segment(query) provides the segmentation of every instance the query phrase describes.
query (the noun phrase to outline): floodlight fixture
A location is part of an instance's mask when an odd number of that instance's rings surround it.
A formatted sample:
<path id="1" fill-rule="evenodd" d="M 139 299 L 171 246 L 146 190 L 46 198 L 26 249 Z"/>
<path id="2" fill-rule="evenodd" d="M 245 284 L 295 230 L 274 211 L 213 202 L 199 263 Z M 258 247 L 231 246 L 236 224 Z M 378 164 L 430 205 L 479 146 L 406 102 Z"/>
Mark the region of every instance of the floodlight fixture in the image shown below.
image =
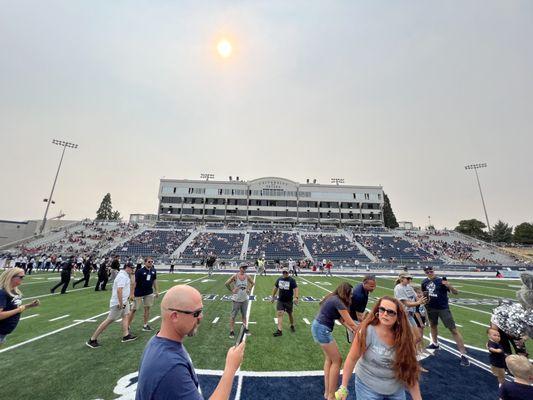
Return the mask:
<path id="1" fill-rule="evenodd" d="M 50 204 L 54 204 L 56 203 L 52 200 L 55 187 L 60 170 L 65 152 L 66 148 L 78 149 L 78 144 L 61 140 L 53 139 L 51 143 L 63 147 L 63 148 L 60 160 L 51 191 L 50 196 L 45 200 L 47 204 L 44 215 L 43 220 L 39 229 L 39 234 L 42 234 L 45 228 L 47 219 L 47 214 L 49 210 Z"/>
<path id="2" fill-rule="evenodd" d="M 471 170 L 473 169 L 475 173 L 478 186 L 483 207 L 489 233 L 490 234 L 491 233 L 491 229 L 484 199 L 477 170 L 482 168 L 486 168 L 488 164 L 484 163 L 479 163 L 475 164 L 472 164 L 464 166 L 466 170 Z"/>

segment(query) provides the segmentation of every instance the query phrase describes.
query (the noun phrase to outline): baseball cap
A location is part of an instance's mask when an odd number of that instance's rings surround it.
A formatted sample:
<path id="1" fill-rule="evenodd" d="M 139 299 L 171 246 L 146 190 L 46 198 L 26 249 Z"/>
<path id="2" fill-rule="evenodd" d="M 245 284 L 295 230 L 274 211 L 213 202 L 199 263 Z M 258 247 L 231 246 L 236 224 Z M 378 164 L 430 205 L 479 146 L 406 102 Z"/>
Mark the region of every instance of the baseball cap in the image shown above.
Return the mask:
<path id="1" fill-rule="evenodd" d="M 238 267 L 240 268 L 247 269 L 248 267 L 248 265 L 244 264 L 243 264 Z"/>
<path id="2" fill-rule="evenodd" d="M 289 272 L 288 268 L 282 268 L 282 273 L 288 273 Z"/>
<path id="3" fill-rule="evenodd" d="M 400 275 L 399 273 L 399 277 L 400 279 L 407 278 L 413 278 L 413 276 L 411 274 L 407 273 L 401 273 Z"/>

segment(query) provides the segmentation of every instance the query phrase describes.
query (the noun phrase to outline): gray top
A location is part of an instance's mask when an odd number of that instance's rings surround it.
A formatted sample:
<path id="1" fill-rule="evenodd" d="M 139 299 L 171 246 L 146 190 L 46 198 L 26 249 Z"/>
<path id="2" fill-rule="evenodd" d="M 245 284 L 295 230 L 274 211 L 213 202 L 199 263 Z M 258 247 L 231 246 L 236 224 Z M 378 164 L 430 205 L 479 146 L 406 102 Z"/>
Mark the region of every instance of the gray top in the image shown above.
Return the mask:
<path id="1" fill-rule="evenodd" d="M 248 300 L 248 292 L 247 294 L 248 280 L 246 275 L 245 275 L 243 280 L 239 279 L 239 274 L 237 274 L 234 283 L 235 287 L 238 288 L 238 292 L 233 294 L 232 299 L 233 301 L 238 302 L 244 302 Z"/>
<path id="2" fill-rule="evenodd" d="M 406 300 L 412 302 L 416 302 L 417 300 L 416 292 L 414 290 L 409 284 L 405 285 L 405 286 L 400 283 L 395 286 L 394 291 L 394 297 L 399 300 Z M 407 311 L 412 314 L 416 311 L 416 307 L 405 307 Z"/>
<path id="3" fill-rule="evenodd" d="M 395 350 L 393 346 L 389 346 L 380 340 L 375 330 L 374 326 L 370 325 L 367 328 L 366 344 L 367 348 L 365 352 L 359 359 L 355 368 L 355 373 L 364 384 L 374 391 L 382 395 L 391 395 L 405 386 L 402 382 L 397 380 L 393 368 L 393 362 L 395 355 Z"/>

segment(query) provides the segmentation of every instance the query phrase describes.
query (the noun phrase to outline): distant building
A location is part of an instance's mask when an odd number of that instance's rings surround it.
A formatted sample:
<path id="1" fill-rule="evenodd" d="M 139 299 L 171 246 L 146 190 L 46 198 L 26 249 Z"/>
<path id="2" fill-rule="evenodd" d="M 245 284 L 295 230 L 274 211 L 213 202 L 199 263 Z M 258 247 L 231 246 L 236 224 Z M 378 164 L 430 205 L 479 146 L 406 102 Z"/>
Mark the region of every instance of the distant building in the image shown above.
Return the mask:
<path id="1" fill-rule="evenodd" d="M 404 221 L 398 221 L 399 229 L 409 230 L 413 230 L 414 228 L 414 226 L 412 222 Z"/>
<path id="2" fill-rule="evenodd" d="M 158 214 L 130 214 L 129 221 L 131 223 L 156 222 L 158 218 Z"/>
<path id="3" fill-rule="evenodd" d="M 277 177 L 266 177 L 249 181 L 235 180 L 231 179 L 227 181 L 160 179 L 158 217 L 165 220 L 198 221 L 306 223 L 341 225 L 362 225 L 383 226 L 383 188 L 379 186 L 361 186 L 309 183 L 300 183 Z"/>

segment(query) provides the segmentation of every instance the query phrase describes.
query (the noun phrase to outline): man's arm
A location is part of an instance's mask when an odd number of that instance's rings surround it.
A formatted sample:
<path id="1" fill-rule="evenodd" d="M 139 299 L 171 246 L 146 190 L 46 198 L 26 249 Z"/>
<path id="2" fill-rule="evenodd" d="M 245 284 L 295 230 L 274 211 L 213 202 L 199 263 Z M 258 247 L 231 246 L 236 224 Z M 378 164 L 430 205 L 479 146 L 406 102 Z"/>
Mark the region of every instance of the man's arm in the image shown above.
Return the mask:
<path id="1" fill-rule="evenodd" d="M 275 285 L 272 292 L 271 301 L 272 302 L 274 302 L 275 297 L 278 290 L 278 289 Z"/>
<path id="2" fill-rule="evenodd" d="M 117 290 L 117 295 L 119 304 L 118 305 L 120 309 L 122 309 L 124 305 L 123 304 L 122 296 L 123 294 L 123 287 L 118 287 Z"/>
<path id="3" fill-rule="evenodd" d="M 255 284 L 253 280 L 250 276 L 247 276 L 247 278 L 250 291 L 252 289 Z"/>
<path id="4" fill-rule="evenodd" d="M 244 341 L 237 346 L 231 346 L 227 353 L 225 369 L 221 378 L 215 390 L 209 399 L 210 400 L 225 400 L 229 399 L 235 374 L 243 360 L 245 345 Z"/>
<path id="5" fill-rule="evenodd" d="M 295 303 L 298 304 L 299 300 L 299 289 L 297 286 L 294 290 Z"/>

